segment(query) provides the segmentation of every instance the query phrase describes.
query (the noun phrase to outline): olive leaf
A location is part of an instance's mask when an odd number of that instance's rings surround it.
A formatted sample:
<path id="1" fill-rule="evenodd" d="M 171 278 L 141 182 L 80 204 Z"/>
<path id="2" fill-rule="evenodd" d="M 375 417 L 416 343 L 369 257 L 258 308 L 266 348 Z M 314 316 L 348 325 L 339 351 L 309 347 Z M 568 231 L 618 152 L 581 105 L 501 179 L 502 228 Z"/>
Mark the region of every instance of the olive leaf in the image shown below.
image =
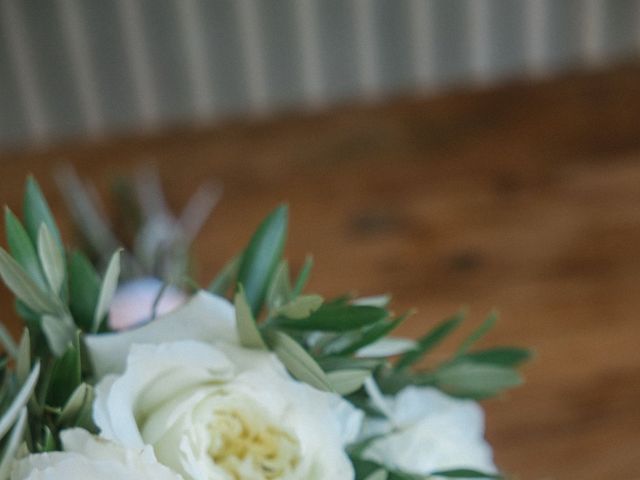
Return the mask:
<path id="1" fill-rule="evenodd" d="M 108 311 L 111 302 L 117 288 L 118 280 L 120 273 L 120 261 L 122 249 L 118 249 L 112 256 L 110 260 L 102 282 L 93 318 L 92 333 L 96 333 L 99 329 L 102 322 Z"/>
<path id="2" fill-rule="evenodd" d="M 289 371 L 294 378 L 307 383 L 321 390 L 329 391 L 333 391 L 333 386 L 327 375 L 318 364 L 303 347 L 289 336 L 282 332 L 275 331 L 269 336 L 271 348 Z"/>
<path id="3" fill-rule="evenodd" d="M 60 294 L 65 277 L 65 262 L 63 252 L 44 222 L 40 227 L 38 235 L 38 252 L 43 270 L 49 286 L 56 295 Z"/>
<path id="4" fill-rule="evenodd" d="M 247 348 L 263 349 L 267 349 L 266 345 L 258 328 L 246 298 L 243 286 L 239 285 L 234 300 L 236 316 L 236 326 L 241 345 Z"/>

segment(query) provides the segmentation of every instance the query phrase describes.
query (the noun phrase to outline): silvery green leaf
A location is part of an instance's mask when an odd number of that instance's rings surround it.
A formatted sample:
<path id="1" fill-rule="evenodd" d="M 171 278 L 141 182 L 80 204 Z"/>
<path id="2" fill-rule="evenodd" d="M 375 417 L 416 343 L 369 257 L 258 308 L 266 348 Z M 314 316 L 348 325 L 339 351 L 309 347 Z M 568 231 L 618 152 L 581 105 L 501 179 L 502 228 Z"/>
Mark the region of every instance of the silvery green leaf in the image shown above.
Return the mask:
<path id="1" fill-rule="evenodd" d="M 464 397 L 481 398 L 497 394 L 502 390 L 522 384 L 522 379 L 519 373 L 512 368 L 483 363 L 466 362 L 456 362 L 443 366 L 435 372 L 434 377 L 437 386 L 449 394 Z"/>
<path id="2" fill-rule="evenodd" d="M 3 346 L 6 353 L 13 358 L 17 357 L 18 348 L 16 344 L 8 330 L 4 326 L 1 322 L 0 325 L 0 344 Z"/>
<path id="3" fill-rule="evenodd" d="M 502 475 L 493 473 L 481 472 L 477 470 L 471 469 L 466 469 L 455 469 L 443 471 L 437 471 L 430 474 L 430 477 L 458 478 L 463 479 L 478 479 L 499 480 L 503 480 L 504 477 Z"/>
<path id="4" fill-rule="evenodd" d="M 367 476 L 365 480 L 387 480 L 388 476 L 388 472 L 383 469 L 379 469 Z"/>
<path id="5" fill-rule="evenodd" d="M 79 426 L 84 427 L 90 423 L 94 396 L 94 391 L 92 387 L 86 383 L 81 383 L 74 391 L 63 408 L 61 413 L 57 421 L 59 425 L 74 426 Z"/>
<path id="6" fill-rule="evenodd" d="M 294 286 L 291 294 L 295 297 L 301 294 L 305 287 L 311 272 L 313 265 L 313 258 L 311 255 L 307 255 L 304 262 Z"/>
<path id="7" fill-rule="evenodd" d="M 11 471 L 17 451 L 23 439 L 26 427 L 28 415 L 27 414 L 27 407 L 21 407 L 18 418 L 4 447 L 2 453 L 2 458 L 0 461 L 0 480 L 7 480 L 10 476 Z"/>
<path id="8" fill-rule="evenodd" d="M 71 321 L 66 317 L 59 317 L 48 315 L 43 315 L 41 321 L 42 329 L 48 344 L 53 354 L 58 357 L 62 356 L 73 342 L 75 333 L 75 329 Z"/>
<path id="9" fill-rule="evenodd" d="M 236 317 L 236 326 L 241 345 L 247 348 L 263 349 L 267 349 L 266 345 L 258 328 L 246 298 L 243 286 L 240 284 L 234 300 Z"/>
<path id="10" fill-rule="evenodd" d="M 423 356 L 439 344 L 461 324 L 465 317 L 465 312 L 461 311 L 451 317 L 446 319 L 437 325 L 426 334 L 418 340 L 416 348 L 404 354 L 396 363 L 393 367 L 397 370 L 409 367 L 420 360 Z"/>
<path id="11" fill-rule="evenodd" d="M 36 363 L 27 379 L 18 392 L 0 420 L 0 438 L 3 438 L 7 432 L 15 422 L 22 408 L 24 407 L 31 396 L 37 382 L 40 371 L 40 364 Z"/>
<path id="12" fill-rule="evenodd" d="M 52 291 L 59 296 L 65 277 L 65 264 L 63 252 L 49 230 L 44 222 L 40 227 L 38 235 L 38 252 L 43 270 L 48 283 Z"/>
<path id="13" fill-rule="evenodd" d="M 333 387 L 326 374 L 306 350 L 290 337 L 282 332 L 274 331 L 271 337 L 271 346 L 273 350 L 294 378 L 307 383 L 321 390 L 329 391 L 333 391 Z"/>
<path id="14" fill-rule="evenodd" d="M 277 308 L 275 313 L 279 314 L 291 319 L 299 319 L 306 318 L 320 307 L 325 299 L 319 295 L 312 294 L 310 295 L 300 295 L 289 302 Z"/>
<path id="15" fill-rule="evenodd" d="M 45 287 L 44 279 L 40 264 L 34 245 L 22 224 L 14 214 L 6 207 L 5 214 L 5 229 L 9 251 L 14 259 L 21 265 L 29 276 L 41 287 Z"/>
<path id="16" fill-rule="evenodd" d="M 35 245 L 37 242 L 39 229 L 41 224 L 45 223 L 61 249 L 62 247 L 61 237 L 55 222 L 45 198 L 38 184 L 31 175 L 27 180 L 25 190 L 23 207 L 23 211 L 27 232 Z"/>
<path id="17" fill-rule="evenodd" d="M 391 300 L 391 296 L 388 294 L 383 294 L 381 295 L 372 296 L 366 297 L 361 297 L 353 300 L 351 303 L 355 305 L 366 305 L 383 308 L 386 308 Z"/>
<path id="18" fill-rule="evenodd" d="M 75 341 L 68 347 L 64 354 L 55 359 L 52 365 L 50 373 L 46 398 L 46 404 L 49 406 L 62 408 L 75 390 L 81 383 L 81 358 L 79 344 L 79 339 L 77 336 Z"/>
<path id="19" fill-rule="evenodd" d="M 377 358 L 393 356 L 403 354 L 416 348 L 417 344 L 416 340 L 394 337 L 385 337 L 358 350 L 356 354 L 356 357 Z"/>
<path id="20" fill-rule="evenodd" d="M 288 264 L 286 260 L 282 260 L 279 264 L 273 276 L 268 288 L 267 295 L 267 303 L 270 309 L 277 309 L 281 306 L 289 302 L 292 294 L 291 289 Z"/>
<path id="21" fill-rule="evenodd" d="M 479 363 L 486 363 L 510 367 L 515 367 L 529 360 L 533 355 L 531 351 L 526 349 L 514 347 L 495 347 L 477 351 L 463 355 L 460 359 L 467 360 Z"/>
<path id="22" fill-rule="evenodd" d="M 31 369 L 31 343 L 29 330 L 25 328 L 21 338 L 16 359 L 16 375 L 19 383 L 23 384 L 28 376 Z"/>
<path id="23" fill-rule="evenodd" d="M 69 289 L 69 308 L 76 324 L 84 331 L 88 332 L 92 329 L 94 315 L 100 292 L 101 280 L 89 260 L 83 253 L 77 251 L 69 255 L 67 269 Z"/>
<path id="24" fill-rule="evenodd" d="M 113 297 L 117 288 L 118 280 L 120 272 L 120 264 L 121 250 L 117 250 L 112 256 L 110 260 L 103 279 L 94 314 L 92 332 L 95 333 L 99 330 L 102 320 L 106 315 Z"/>
<path id="25" fill-rule="evenodd" d="M 240 257 L 236 256 L 223 266 L 221 270 L 210 284 L 207 289 L 210 292 L 217 295 L 222 296 L 226 294 L 237 275 L 240 261 Z"/>
<path id="26" fill-rule="evenodd" d="M 338 370 L 327 373 L 326 375 L 335 392 L 341 395 L 347 395 L 356 391 L 362 387 L 365 381 L 371 374 L 370 370 L 352 369 L 348 369 L 346 370 Z"/>
<path id="27" fill-rule="evenodd" d="M 39 313 L 54 313 L 61 307 L 54 299 L 41 290 L 39 286 L 30 278 L 22 268 L 4 249 L 0 248 L 0 275 L 9 289 L 23 302 L 31 309 Z"/>
<path id="28" fill-rule="evenodd" d="M 250 241 L 243 254 L 240 262 L 237 281 L 244 286 L 247 300 L 254 315 L 258 314 L 263 304 L 269 284 L 282 255 L 286 238 L 288 219 L 288 210 L 285 205 L 281 205 L 272 212 L 260 225 Z"/>
<path id="29" fill-rule="evenodd" d="M 347 305 L 326 303 L 322 305 L 309 316 L 305 318 L 295 320 L 282 317 L 277 317 L 277 325 L 285 328 L 299 330 L 311 330 L 341 332 L 349 331 L 372 325 L 388 317 L 388 312 L 384 309 L 368 306 Z"/>
<path id="30" fill-rule="evenodd" d="M 496 311 L 492 311 L 482 324 L 467 337 L 463 342 L 456 353 L 456 355 L 462 355 L 466 353 L 475 342 L 476 342 L 492 329 L 498 319 L 498 315 Z"/>

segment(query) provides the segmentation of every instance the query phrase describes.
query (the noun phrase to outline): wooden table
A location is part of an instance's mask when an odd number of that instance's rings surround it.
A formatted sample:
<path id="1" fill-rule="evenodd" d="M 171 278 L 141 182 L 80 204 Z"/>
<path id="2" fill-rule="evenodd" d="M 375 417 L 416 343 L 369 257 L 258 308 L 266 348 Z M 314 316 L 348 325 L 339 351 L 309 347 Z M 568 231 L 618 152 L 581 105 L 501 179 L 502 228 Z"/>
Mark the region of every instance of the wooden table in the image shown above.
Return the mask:
<path id="1" fill-rule="evenodd" d="M 206 281 L 224 260 L 239 249 L 262 216 L 280 201 L 290 202 L 292 223 L 288 253 L 295 268 L 309 251 L 315 254 L 316 266 L 311 288 L 328 295 L 354 289 L 363 294 L 394 292 L 397 311 L 414 306 L 420 311 L 403 332 L 413 336 L 462 305 L 470 306 L 470 327 L 494 306 L 500 309 L 503 319 L 485 344 L 509 343 L 534 346 L 538 359 L 526 369 L 527 385 L 501 398 L 486 402 L 489 440 L 494 444 L 498 464 L 521 479 L 640 479 L 640 161 L 640 67 L 631 65 L 596 75 L 576 75 L 533 86 L 516 84 L 489 91 L 450 94 L 427 100 L 400 100 L 380 106 L 347 107 L 321 115 L 288 115 L 272 122 L 232 123 L 216 128 L 89 144 L 73 144 L 48 151 L 5 155 L 0 162 L 0 198 L 17 208 L 26 171 L 36 173 L 61 219 L 64 209 L 48 175 L 57 160 L 66 159 L 104 190 L 113 174 L 129 171 L 135 163 L 154 159 L 162 172 L 169 195 L 178 207 L 204 178 L 219 178 L 226 187 L 224 199 L 196 245 Z M 9 294 L 2 290 L 3 319 L 9 319 Z"/>

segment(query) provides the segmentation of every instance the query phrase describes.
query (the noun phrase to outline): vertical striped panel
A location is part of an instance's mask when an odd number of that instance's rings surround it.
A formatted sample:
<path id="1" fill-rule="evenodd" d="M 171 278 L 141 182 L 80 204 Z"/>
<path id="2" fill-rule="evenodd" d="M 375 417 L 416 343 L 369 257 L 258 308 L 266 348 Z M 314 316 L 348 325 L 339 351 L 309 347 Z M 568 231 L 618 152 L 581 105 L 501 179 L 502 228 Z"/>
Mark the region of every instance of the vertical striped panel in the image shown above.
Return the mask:
<path id="1" fill-rule="evenodd" d="M 183 46 L 188 79 L 188 85 L 187 89 L 190 93 L 191 106 L 195 117 L 198 121 L 205 121 L 212 117 L 215 111 L 215 106 L 210 78 L 211 66 L 209 62 L 205 40 L 204 30 L 207 25 L 201 14 L 201 2 L 197 0 L 184 0 L 179 2 L 174 2 L 176 9 L 181 38 Z"/>
<path id="2" fill-rule="evenodd" d="M 607 58 L 616 59 L 625 57 L 637 50 L 637 46 L 634 43 L 639 32 L 637 16 L 638 12 L 638 0 L 616 0 L 615 2 L 611 1 L 605 3 L 604 8 L 604 24 L 603 28 L 606 41 L 605 49 Z"/>
<path id="3" fill-rule="evenodd" d="M 26 121 L 27 135 L 31 142 L 38 143 L 43 142 L 48 139 L 49 134 L 47 118 L 38 80 L 32 47 L 28 33 L 27 19 L 16 1 L 12 0 L 1 0 L 0 7 L 0 19 L 9 51 L 8 59 L 16 78 L 17 88 Z"/>
<path id="4" fill-rule="evenodd" d="M 533 76 L 540 76 L 546 74 L 549 70 L 549 49 L 550 45 L 549 41 L 550 5 L 551 0 L 525 0 L 523 6 L 524 23 L 523 27 L 524 43 L 524 50 L 523 54 L 526 62 L 527 67 L 526 71 Z"/>
<path id="5" fill-rule="evenodd" d="M 297 0 L 262 0 L 256 4 L 261 22 L 262 44 L 266 74 L 266 87 L 269 93 L 269 102 L 275 108 L 289 107 L 299 103 L 301 98 L 304 98 L 303 73 L 300 67 L 299 52 L 299 42 L 295 25 L 296 18 L 294 4 Z"/>
<path id="6" fill-rule="evenodd" d="M 21 100 L 17 76 L 11 60 L 10 44 L 7 29 L 4 22 L 0 22 L 0 146 L 14 147 L 29 140 L 28 134 L 29 130 L 23 106 Z M 0 10 L 0 15 L 2 15 L 2 10 Z"/>
<path id="7" fill-rule="evenodd" d="M 265 113 L 270 103 L 267 81 L 267 67 L 265 63 L 265 53 L 263 29 L 263 23 L 260 17 L 258 7 L 258 0 L 235 0 L 237 11 L 237 26 L 241 41 L 242 49 L 240 53 L 244 61 L 244 67 L 250 111 L 254 113 Z"/>
<path id="8" fill-rule="evenodd" d="M 640 0 L 392 0 L 112 0 L 104 3 L 94 0 L 0 0 L 0 147 L 23 140 L 34 141 L 122 131 L 219 119 L 229 115 L 274 111 L 280 108 L 318 106 L 339 101 L 475 83 L 494 82 L 501 78 L 551 72 L 586 64 L 599 65 L 636 54 L 640 48 Z"/>
<path id="9" fill-rule="evenodd" d="M 377 34 L 377 39 L 379 66 L 380 70 L 378 74 L 384 91 L 395 92 L 404 92 L 414 88 L 414 71 L 412 53 L 412 44 L 411 31 L 408 24 L 409 13 L 409 1 L 389 2 L 385 0 L 376 0 L 373 2 L 375 26 Z M 426 23 L 428 19 L 421 19 Z"/>
<path id="10" fill-rule="evenodd" d="M 302 78 L 304 98 L 310 107 L 318 107 L 326 102 L 326 80 L 322 62 L 318 18 L 317 12 L 319 0 L 298 0 L 294 5 L 296 16 L 297 42 L 299 46 L 298 57 Z"/>
<path id="11" fill-rule="evenodd" d="M 148 129 L 157 125 L 159 120 L 159 101 L 156 80 L 153 74 L 149 52 L 149 41 L 145 27 L 144 18 L 140 0 L 116 0 L 118 16 L 118 23 L 121 30 L 124 42 L 128 68 L 132 78 L 132 87 L 135 93 L 134 97 L 136 102 L 139 124 L 142 129 Z"/>
<path id="12" fill-rule="evenodd" d="M 356 52 L 356 41 L 352 17 L 352 9 L 349 1 L 342 0 L 321 0 L 318 5 L 318 16 L 321 46 L 322 50 L 322 61 L 325 71 L 324 76 L 327 80 L 327 91 L 328 97 L 334 100 L 347 98 L 358 94 L 359 87 Z"/>
<path id="13" fill-rule="evenodd" d="M 556 1 L 551 1 L 549 5 L 549 11 L 547 17 L 548 25 L 547 27 L 549 48 L 548 55 L 549 66 L 550 70 L 558 70 L 561 68 L 571 67 L 581 62 L 581 33 L 580 12 L 582 0 L 565 0 L 560 2 Z"/>
<path id="14" fill-rule="evenodd" d="M 142 0 L 140 5 L 141 15 L 145 37 L 144 41 L 148 58 L 149 74 L 153 80 L 158 110 L 157 115 L 164 122 L 180 123 L 192 120 L 194 111 L 187 66 L 187 56 L 185 52 L 180 25 L 176 18 L 175 0 Z"/>
<path id="15" fill-rule="evenodd" d="M 138 128 L 139 122 L 136 105 L 135 92 L 132 86 L 132 74 L 128 67 L 128 62 L 124 43 L 115 2 L 97 2 L 93 0 L 80 0 L 78 4 L 87 27 L 88 35 L 88 50 L 94 60 L 94 68 L 97 85 L 96 89 L 100 97 L 105 126 L 110 132 L 120 132 Z"/>
<path id="16" fill-rule="evenodd" d="M 492 15 L 491 22 L 491 72 L 492 78 L 509 77 L 526 73 L 527 61 L 525 43 L 525 29 L 526 24 L 524 14 L 525 0 L 491 0 L 491 11 Z"/>
<path id="17" fill-rule="evenodd" d="M 435 5 L 433 1 L 429 0 L 408 0 L 407 13 L 408 17 L 407 24 L 407 30 L 411 38 L 410 61 L 412 64 L 412 82 L 414 87 L 420 91 L 431 89 L 435 84 L 436 73 L 435 56 Z"/>
<path id="18" fill-rule="evenodd" d="M 36 68 L 35 73 L 44 109 L 47 113 L 47 129 L 53 137 L 61 138 L 86 133 L 87 129 L 81 110 L 73 76 L 71 72 L 71 61 L 67 51 L 58 9 L 55 2 L 36 0 L 19 2 L 22 14 L 29 26 L 28 33 L 34 64 Z"/>
<path id="19" fill-rule="evenodd" d="M 248 88 L 246 79 L 241 37 L 238 25 L 237 11 L 234 5 L 234 0 L 212 0 L 199 3 L 200 11 L 205 27 L 203 31 L 204 42 L 207 46 L 208 76 L 213 93 L 213 101 L 217 113 L 221 115 L 237 114 L 250 108 L 247 92 Z"/>
<path id="20" fill-rule="evenodd" d="M 85 22 L 76 0 L 58 0 L 57 4 L 59 11 L 61 27 L 65 38 L 65 45 L 70 61 L 70 72 L 73 78 L 73 87 L 77 94 L 83 121 L 88 134 L 94 137 L 103 133 L 104 129 L 104 121 L 94 73 L 94 63 L 87 47 L 87 32 Z"/>
<path id="21" fill-rule="evenodd" d="M 468 78 L 470 71 L 470 61 L 469 38 L 467 24 L 467 2 L 463 0 L 433 0 L 434 6 L 434 38 L 436 78 L 437 85 L 454 84 L 459 84 L 464 78 Z"/>

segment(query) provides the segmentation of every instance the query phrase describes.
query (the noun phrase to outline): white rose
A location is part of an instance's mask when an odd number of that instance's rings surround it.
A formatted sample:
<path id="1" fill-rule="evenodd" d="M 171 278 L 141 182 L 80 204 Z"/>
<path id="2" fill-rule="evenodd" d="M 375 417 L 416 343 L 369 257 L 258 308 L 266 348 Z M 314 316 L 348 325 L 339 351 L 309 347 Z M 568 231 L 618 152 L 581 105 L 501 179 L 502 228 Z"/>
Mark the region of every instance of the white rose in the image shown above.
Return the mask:
<path id="1" fill-rule="evenodd" d="M 121 342 L 148 340 L 157 344 L 134 344 L 129 347 L 123 374 L 106 375 L 96 388 L 97 397 L 94 409 L 94 418 L 104 436 L 131 448 L 153 445 L 158 460 L 189 479 L 200 480 L 275 480 L 354 479 L 353 470 L 343 445 L 355 439 L 362 416 L 339 396 L 319 391 L 292 379 L 275 356 L 269 352 L 240 348 L 237 343 L 232 307 L 222 299 L 201 293 L 185 306 L 139 330 L 100 338 L 90 338 L 88 344 L 95 363 L 106 346 L 100 342 L 123 348 Z M 165 332 L 171 337 L 198 339 L 166 342 Z M 113 370 L 120 371 L 120 365 L 112 362 Z M 138 334 L 145 329 L 148 336 Z"/>
<path id="2" fill-rule="evenodd" d="M 116 444 L 94 436 L 82 429 L 73 429 L 62 432 L 61 436 L 65 452 L 55 452 L 30 455 L 15 462 L 11 475 L 11 480 L 66 480 L 73 479 L 96 480 L 181 480 L 182 477 L 157 461 L 151 448 L 147 447 L 140 449 L 126 449 Z"/>
<path id="3" fill-rule="evenodd" d="M 407 387 L 398 393 L 395 398 L 387 398 L 387 408 L 391 416 L 389 420 L 372 419 L 365 421 L 364 429 L 364 437 L 385 432 L 393 432 L 374 442 L 364 453 L 365 458 L 414 474 L 425 475 L 432 472 L 452 469 L 467 468 L 489 473 L 497 472 L 492 459 L 491 449 L 483 437 L 484 424 L 482 408 L 476 403 L 469 400 L 454 399 L 433 388 Z"/>

